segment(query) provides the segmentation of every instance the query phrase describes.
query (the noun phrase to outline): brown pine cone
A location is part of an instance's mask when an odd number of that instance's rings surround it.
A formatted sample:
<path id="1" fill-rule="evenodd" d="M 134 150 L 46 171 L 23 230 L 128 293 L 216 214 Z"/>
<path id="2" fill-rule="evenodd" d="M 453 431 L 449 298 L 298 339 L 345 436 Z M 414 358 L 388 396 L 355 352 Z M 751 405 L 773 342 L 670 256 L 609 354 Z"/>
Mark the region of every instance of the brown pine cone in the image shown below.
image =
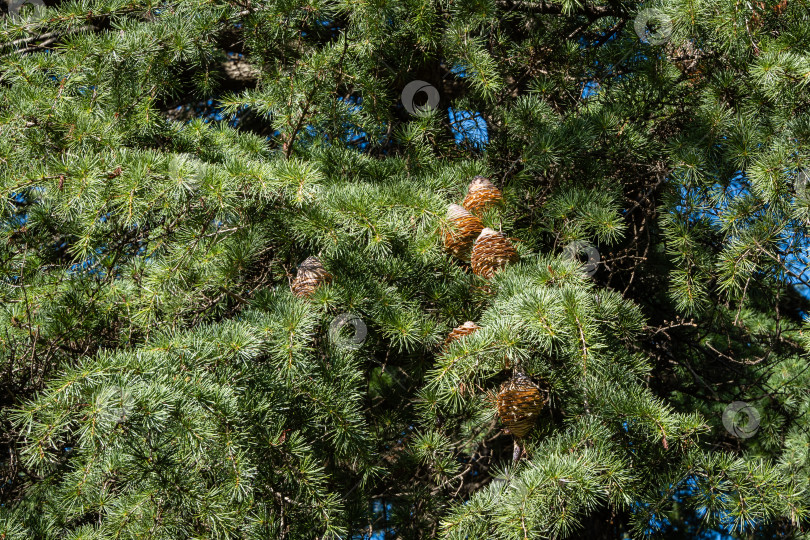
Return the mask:
<path id="1" fill-rule="evenodd" d="M 462 206 L 469 211 L 473 213 L 477 213 L 493 206 L 502 200 L 502 192 L 486 178 L 482 176 L 476 176 L 472 181 L 468 189 L 468 193 L 463 201 Z"/>
<path id="2" fill-rule="evenodd" d="M 446 232 L 444 236 L 444 243 L 445 247 L 452 255 L 461 260 L 468 261 L 470 257 L 470 253 L 473 243 L 484 227 L 480 219 L 472 214 L 462 207 L 455 204 L 448 205 L 447 217 L 451 222 L 452 229 Z"/>
<path id="3" fill-rule="evenodd" d="M 703 76 L 703 70 L 702 61 L 703 54 L 695 45 L 693 41 L 687 41 L 677 47 L 671 42 L 664 46 L 668 57 L 678 68 L 678 69 L 688 77 L 689 84 L 694 84 L 700 81 Z"/>
<path id="4" fill-rule="evenodd" d="M 503 383 L 497 398 L 497 404 L 498 414 L 510 433 L 517 438 L 522 438 L 532 429 L 540 412 L 546 401 L 539 388 L 525 374 L 517 374 L 509 380 Z"/>
<path id="5" fill-rule="evenodd" d="M 311 256 L 304 260 L 298 268 L 297 274 L 291 285 L 292 293 L 299 297 L 307 297 L 311 296 L 319 285 L 331 283 L 332 276 L 324 267 L 320 260 L 316 256 Z"/>
<path id="6" fill-rule="evenodd" d="M 508 238 L 504 235 L 490 228 L 484 228 L 474 243 L 471 255 L 471 266 L 474 273 L 488 279 L 493 277 L 496 272 L 504 267 L 509 263 L 517 262 L 519 259 L 518 253 Z"/>
<path id="7" fill-rule="evenodd" d="M 471 321 L 468 321 L 453 329 L 448 336 L 444 343 L 444 349 L 446 350 L 449 344 L 454 341 L 468 335 L 469 335 L 481 328 L 477 324 Z"/>

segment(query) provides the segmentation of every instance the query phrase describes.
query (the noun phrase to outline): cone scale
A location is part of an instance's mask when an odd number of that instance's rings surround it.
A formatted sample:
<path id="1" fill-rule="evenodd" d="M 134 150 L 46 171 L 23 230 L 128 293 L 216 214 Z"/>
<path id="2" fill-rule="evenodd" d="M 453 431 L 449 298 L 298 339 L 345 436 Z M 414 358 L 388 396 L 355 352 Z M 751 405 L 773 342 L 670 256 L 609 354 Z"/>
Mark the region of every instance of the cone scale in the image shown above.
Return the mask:
<path id="1" fill-rule="evenodd" d="M 311 256 L 302 262 L 298 269 L 297 274 L 291 285 L 292 293 L 298 297 L 310 297 L 321 284 L 326 284 L 331 283 L 332 276 L 324 267 L 318 257 Z"/>
<path id="2" fill-rule="evenodd" d="M 502 384 L 497 399 L 498 415 L 511 434 L 518 439 L 525 437 L 533 427 L 545 402 L 543 395 L 537 385 L 532 382 L 530 378 L 523 374 L 517 374 Z"/>
<path id="3" fill-rule="evenodd" d="M 496 272 L 504 268 L 507 264 L 516 262 L 519 258 L 518 253 L 510 241 L 505 235 L 490 228 L 484 228 L 478 237 L 473 247 L 471 255 L 471 265 L 473 273 L 488 279 L 492 278 Z"/>
<path id="4" fill-rule="evenodd" d="M 464 261 L 468 261 L 470 257 L 470 252 L 474 242 L 484 227 L 480 219 L 472 214 L 461 206 L 454 204 L 448 206 L 447 216 L 453 228 L 445 233 L 444 240 L 445 249 L 455 257 Z"/>
<path id="5" fill-rule="evenodd" d="M 501 191 L 485 177 L 481 176 L 476 176 L 472 181 L 468 189 L 468 192 L 462 204 L 464 208 L 473 213 L 479 213 L 499 203 L 503 197 Z"/>
<path id="6" fill-rule="evenodd" d="M 444 342 L 444 349 L 446 350 L 450 343 L 475 332 L 481 327 L 471 321 L 466 321 L 466 322 L 452 330 Z"/>

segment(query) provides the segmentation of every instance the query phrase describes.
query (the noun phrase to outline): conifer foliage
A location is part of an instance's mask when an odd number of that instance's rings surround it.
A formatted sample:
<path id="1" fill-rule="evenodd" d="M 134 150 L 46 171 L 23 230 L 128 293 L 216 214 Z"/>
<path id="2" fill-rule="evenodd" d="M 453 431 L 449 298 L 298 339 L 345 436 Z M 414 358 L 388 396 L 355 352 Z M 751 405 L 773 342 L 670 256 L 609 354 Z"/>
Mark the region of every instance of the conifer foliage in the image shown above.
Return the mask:
<path id="1" fill-rule="evenodd" d="M 417 538 L 475 539 L 696 537 L 713 528 L 744 538 L 810 538 L 810 341 L 807 254 L 810 225 L 810 6 L 806 0 L 739 2 L 735 0 L 657 1 L 388 0 L 371 4 L 318 0 L 200 1 L 36 0 L 7 2 L 0 36 L 0 539 Z"/>

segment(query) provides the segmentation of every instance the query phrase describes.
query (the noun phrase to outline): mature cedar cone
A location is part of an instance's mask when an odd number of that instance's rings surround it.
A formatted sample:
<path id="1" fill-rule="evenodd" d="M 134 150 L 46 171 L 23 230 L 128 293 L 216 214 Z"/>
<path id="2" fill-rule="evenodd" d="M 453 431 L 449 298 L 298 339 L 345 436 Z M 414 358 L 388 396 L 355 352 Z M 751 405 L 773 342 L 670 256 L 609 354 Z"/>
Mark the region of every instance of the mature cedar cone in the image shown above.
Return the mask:
<path id="1" fill-rule="evenodd" d="M 468 321 L 453 329 L 448 336 L 444 343 L 444 349 L 446 350 L 449 344 L 454 341 L 468 335 L 469 335 L 481 328 L 477 324 L 471 321 Z"/>
<path id="2" fill-rule="evenodd" d="M 497 407 L 499 416 L 512 435 L 517 438 L 522 438 L 531 430 L 535 423 L 536 419 L 545 403 L 545 399 L 540 390 L 526 375 L 519 373 L 503 383 L 497 398 Z"/>
<path id="3" fill-rule="evenodd" d="M 327 284 L 331 282 L 332 276 L 324 267 L 320 260 L 316 256 L 311 256 L 302 262 L 298 269 L 297 274 L 291 285 L 292 293 L 299 297 L 307 297 L 311 296 L 318 286 L 323 283 Z"/>
<path id="4" fill-rule="evenodd" d="M 505 235 L 490 228 L 484 228 L 476 240 L 472 250 L 471 259 L 471 266 L 474 273 L 488 279 L 493 277 L 496 272 L 501 269 L 509 263 L 516 262 L 519 258 L 518 253 L 510 241 Z"/>
<path id="5" fill-rule="evenodd" d="M 666 44 L 665 50 L 668 57 L 688 78 L 689 84 L 695 84 L 701 80 L 705 75 L 701 60 L 705 54 L 695 46 L 694 41 L 689 40 L 678 46 L 670 42 Z"/>
<path id="6" fill-rule="evenodd" d="M 468 192 L 462 204 L 464 208 L 473 213 L 477 213 L 497 204 L 502 198 L 502 192 L 496 187 L 486 178 L 482 176 L 476 176 L 472 181 L 468 189 Z"/>
<path id="7" fill-rule="evenodd" d="M 448 208 L 447 216 L 452 224 L 451 230 L 447 231 L 444 236 L 444 244 L 446 249 L 454 256 L 461 260 L 468 261 L 470 257 L 470 253 L 473 243 L 484 227 L 482 221 L 462 207 L 452 203 Z"/>

